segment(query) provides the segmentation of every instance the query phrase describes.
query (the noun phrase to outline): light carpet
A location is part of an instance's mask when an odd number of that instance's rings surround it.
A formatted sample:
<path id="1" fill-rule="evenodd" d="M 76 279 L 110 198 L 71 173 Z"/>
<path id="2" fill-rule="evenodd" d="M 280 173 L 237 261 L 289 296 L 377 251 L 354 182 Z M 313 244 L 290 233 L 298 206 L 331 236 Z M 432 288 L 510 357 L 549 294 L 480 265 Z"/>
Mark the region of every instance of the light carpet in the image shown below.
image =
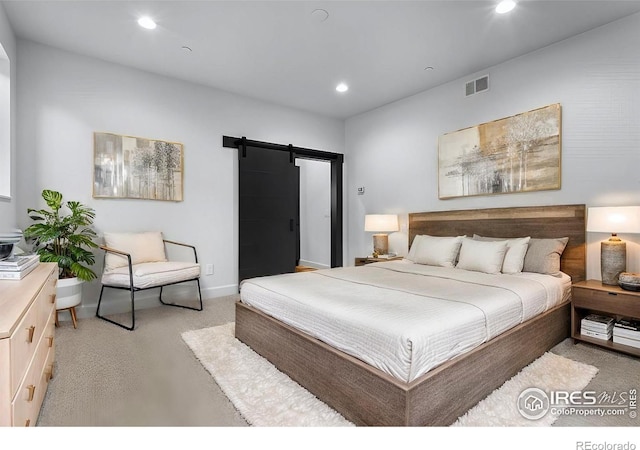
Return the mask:
<path id="1" fill-rule="evenodd" d="M 234 337 L 234 322 L 225 325 L 184 332 L 182 338 L 248 423 L 254 426 L 288 426 L 295 427 L 314 426 L 319 427 L 354 426 L 349 421 L 277 369 L 270 363 Z M 534 421 L 523 418 L 517 410 L 517 398 L 524 389 L 534 387 L 547 391 L 554 390 L 582 390 L 596 374 L 597 368 L 550 353 L 545 353 L 457 420 L 452 426 L 550 426 L 558 417 L 549 414 L 538 420 Z"/>

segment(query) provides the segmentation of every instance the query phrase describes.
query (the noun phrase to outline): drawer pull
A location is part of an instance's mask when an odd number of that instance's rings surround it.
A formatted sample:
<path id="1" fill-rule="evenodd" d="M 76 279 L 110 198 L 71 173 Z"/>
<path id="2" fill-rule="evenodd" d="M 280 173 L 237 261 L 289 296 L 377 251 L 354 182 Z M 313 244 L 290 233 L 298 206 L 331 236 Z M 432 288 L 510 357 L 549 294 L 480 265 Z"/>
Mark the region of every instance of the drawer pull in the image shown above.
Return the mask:
<path id="1" fill-rule="evenodd" d="M 618 294 L 614 292 L 608 292 L 608 296 L 609 295 L 617 296 Z"/>
<path id="2" fill-rule="evenodd" d="M 50 294 L 50 301 L 52 304 L 55 303 L 56 299 L 56 294 Z"/>
<path id="3" fill-rule="evenodd" d="M 35 330 L 35 326 L 31 325 L 27 330 L 28 330 L 28 337 L 27 341 L 28 343 L 32 343 L 33 341 Z"/>
<path id="4" fill-rule="evenodd" d="M 54 339 L 54 337 L 52 336 L 47 338 L 48 340 L 48 345 L 50 348 L 53 347 Z"/>
<path id="5" fill-rule="evenodd" d="M 30 425 L 30 419 L 27 419 L 25 423 L 25 427 L 29 427 Z"/>
<path id="6" fill-rule="evenodd" d="M 48 382 L 53 378 L 53 366 L 51 365 L 45 373 L 45 382 L 49 383 Z"/>
<path id="7" fill-rule="evenodd" d="M 34 385 L 28 385 L 27 388 L 29 395 L 27 401 L 29 402 L 33 401 L 35 393 L 36 386 Z"/>

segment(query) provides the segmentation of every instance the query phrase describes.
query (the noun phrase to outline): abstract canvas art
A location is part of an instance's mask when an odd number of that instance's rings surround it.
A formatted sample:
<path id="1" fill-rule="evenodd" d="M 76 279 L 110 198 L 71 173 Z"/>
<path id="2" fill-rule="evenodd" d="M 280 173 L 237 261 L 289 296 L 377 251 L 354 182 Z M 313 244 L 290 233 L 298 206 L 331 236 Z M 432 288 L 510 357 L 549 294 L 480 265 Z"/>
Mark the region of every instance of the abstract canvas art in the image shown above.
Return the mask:
<path id="1" fill-rule="evenodd" d="M 561 104 L 553 104 L 548 106 L 450 133 L 440 136 L 438 148 L 438 169 L 439 199 L 445 199 L 459 197 L 560 189 L 561 177 Z"/>
<path id="2" fill-rule="evenodd" d="M 183 145 L 179 143 L 106 133 L 95 132 L 94 137 L 94 174 L 93 197 L 98 198 L 123 198 L 179 201 L 183 201 Z"/>

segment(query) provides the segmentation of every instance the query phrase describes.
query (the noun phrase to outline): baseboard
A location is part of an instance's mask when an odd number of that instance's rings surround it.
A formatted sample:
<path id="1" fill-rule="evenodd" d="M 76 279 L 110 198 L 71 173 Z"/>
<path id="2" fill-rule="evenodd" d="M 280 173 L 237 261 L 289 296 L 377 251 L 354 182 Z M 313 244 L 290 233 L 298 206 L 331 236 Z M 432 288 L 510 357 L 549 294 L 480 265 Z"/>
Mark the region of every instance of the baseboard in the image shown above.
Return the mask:
<path id="1" fill-rule="evenodd" d="M 101 315 L 107 315 L 121 313 L 130 311 L 131 304 L 129 291 L 112 289 L 105 289 L 101 309 Z M 197 298 L 195 284 L 185 284 L 165 287 L 163 290 L 163 300 L 170 301 L 192 300 Z M 158 299 L 159 289 L 151 289 L 136 293 L 135 300 L 136 310 L 161 306 L 161 304 Z M 201 289 L 203 301 L 225 296 L 238 294 L 238 284 L 206 288 Z M 84 318 L 94 317 L 97 309 L 97 296 L 93 303 L 86 304 L 84 302 L 76 310 L 77 317 Z M 70 315 L 63 312 L 59 314 L 59 320 L 63 321 L 70 320 Z"/>
<path id="2" fill-rule="evenodd" d="M 300 261 L 299 259 L 299 265 L 302 266 L 312 267 L 318 269 L 329 269 L 330 265 L 323 264 L 312 261 L 305 260 L 301 259 Z"/>

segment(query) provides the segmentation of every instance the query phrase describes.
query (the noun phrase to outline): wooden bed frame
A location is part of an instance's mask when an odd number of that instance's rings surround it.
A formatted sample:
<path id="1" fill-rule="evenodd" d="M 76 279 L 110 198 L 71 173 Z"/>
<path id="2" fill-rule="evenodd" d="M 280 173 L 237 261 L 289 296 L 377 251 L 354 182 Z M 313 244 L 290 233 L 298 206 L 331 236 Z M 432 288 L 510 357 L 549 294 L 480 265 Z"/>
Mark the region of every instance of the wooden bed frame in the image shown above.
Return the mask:
<path id="1" fill-rule="evenodd" d="M 570 326 L 569 301 L 500 335 L 471 351 L 445 363 L 410 383 L 403 382 L 365 363 L 240 302 L 236 302 L 236 337 L 352 422 L 358 425 L 397 426 L 449 425 L 528 364 L 568 336 Z M 586 272 L 585 239 L 585 205 L 563 205 L 558 206 L 526 207 L 419 213 L 409 214 L 409 241 L 419 234 L 446 236 L 476 234 L 495 237 L 515 237 L 530 236 L 539 238 L 570 237 L 561 261 L 561 270 L 571 276 L 573 282 L 584 280 Z"/>

